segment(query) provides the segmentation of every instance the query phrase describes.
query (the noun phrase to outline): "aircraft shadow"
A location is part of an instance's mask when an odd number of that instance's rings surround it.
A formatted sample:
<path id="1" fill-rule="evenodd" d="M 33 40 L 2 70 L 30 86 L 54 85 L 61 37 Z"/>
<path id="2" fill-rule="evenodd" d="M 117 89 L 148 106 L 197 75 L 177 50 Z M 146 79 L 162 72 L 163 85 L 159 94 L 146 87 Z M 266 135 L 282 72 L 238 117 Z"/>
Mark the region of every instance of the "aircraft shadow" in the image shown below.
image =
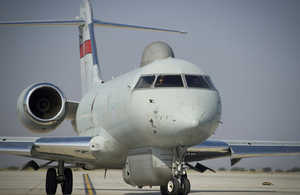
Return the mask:
<path id="1" fill-rule="evenodd" d="M 201 195 L 201 193 L 216 193 L 220 194 L 227 193 L 256 193 L 260 194 L 267 193 L 276 193 L 276 191 L 267 191 L 251 190 L 201 190 L 197 191 L 192 190 L 189 194 L 196 194 Z M 152 192 L 146 193 L 148 192 L 144 192 L 141 194 L 152 195 L 159 195 L 161 194 L 160 191 L 155 191 L 157 192 Z M 130 195 L 139 194 L 142 192 L 140 191 L 137 191 L 129 193 L 124 193 L 124 195 Z M 122 191 L 121 189 L 120 191 Z"/>
<path id="2" fill-rule="evenodd" d="M 194 191 L 196 190 L 191 190 L 189 194 L 193 194 L 206 193 L 221 193 L 219 194 L 226 193 L 260 193 L 258 194 L 267 193 L 275 193 L 278 191 L 270 191 L 254 190 L 202 190 Z"/>
<path id="3" fill-rule="evenodd" d="M 270 190 L 266 191 L 260 190 L 191 190 L 189 194 L 193 194 L 210 193 L 217 193 L 221 194 L 226 193 L 257 193 L 261 194 L 266 193 L 275 193 L 278 191 Z M 142 194 L 140 193 L 147 195 L 159 195 L 161 194 L 159 190 L 140 190 L 134 189 L 130 190 L 126 189 L 126 191 L 133 191 L 131 192 L 124 193 L 124 195 L 129 195 Z M 121 192 L 125 190 L 123 189 L 106 189 L 100 188 L 102 189 L 93 189 L 101 193 L 101 191 L 114 191 Z M 79 190 L 85 191 L 85 189 L 83 189 L 76 189 Z"/>
<path id="4" fill-rule="evenodd" d="M 131 192 L 124 193 L 124 195 L 129 195 L 138 194 L 142 194 L 140 193 L 147 195 L 159 195 L 161 194 L 159 190 L 154 190 L 156 189 L 150 190 L 148 188 L 146 192 L 146 190 L 138 189 L 134 189 L 130 190 L 126 189 L 126 191 L 133 191 Z M 95 188 L 94 189 L 95 191 L 99 193 L 97 194 L 101 194 L 101 191 L 113 191 L 118 193 L 119 195 L 119 192 L 123 192 L 125 190 L 123 189 L 113 189 L 109 188 L 111 189 L 101 188 L 102 189 L 98 188 L 99 189 Z M 81 191 L 85 191 L 88 189 L 80 188 L 75 189 Z"/>

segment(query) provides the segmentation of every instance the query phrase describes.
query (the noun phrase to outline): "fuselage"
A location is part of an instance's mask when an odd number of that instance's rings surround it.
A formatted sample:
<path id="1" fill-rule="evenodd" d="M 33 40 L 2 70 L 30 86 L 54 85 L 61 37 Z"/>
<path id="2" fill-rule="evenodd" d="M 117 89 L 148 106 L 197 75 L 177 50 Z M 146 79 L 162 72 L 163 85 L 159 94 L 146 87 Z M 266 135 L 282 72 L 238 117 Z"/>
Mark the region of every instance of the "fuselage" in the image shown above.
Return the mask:
<path id="1" fill-rule="evenodd" d="M 202 142 L 212 135 L 218 126 L 221 116 L 221 103 L 219 94 L 213 85 L 208 75 L 197 66 L 184 60 L 170 58 L 157 61 L 106 82 L 88 92 L 82 99 L 78 108 L 76 120 L 78 132 L 79 136 L 99 136 L 103 137 L 108 136 L 108 140 L 113 138 L 118 143 L 129 149 L 149 146 L 167 148 L 173 148 L 179 146 L 192 146 Z M 201 85 L 197 87 L 193 87 L 190 80 L 197 77 L 202 79 L 207 85 Z M 169 79 L 169 85 L 164 87 L 158 86 L 159 78 Z"/>

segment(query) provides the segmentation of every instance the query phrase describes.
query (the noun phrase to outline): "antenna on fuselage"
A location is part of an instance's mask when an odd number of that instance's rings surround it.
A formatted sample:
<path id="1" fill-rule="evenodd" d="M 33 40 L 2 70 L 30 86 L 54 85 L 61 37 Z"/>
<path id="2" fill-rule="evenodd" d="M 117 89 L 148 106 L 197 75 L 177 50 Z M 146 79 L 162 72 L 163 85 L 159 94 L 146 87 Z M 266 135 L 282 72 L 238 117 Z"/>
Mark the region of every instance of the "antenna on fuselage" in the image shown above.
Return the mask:
<path id="1" fill-rule="evenodd" d="M 142 56 L 140 67 L 146 66 L 146 65 L 158 60 L 170 58 L 175 58 L 174 53 L 171 47 L 167 44 L 163 42 L 161 42 L 157 41 L 159 42 L 154 42 L 148 45 L 144 50 Z"/>

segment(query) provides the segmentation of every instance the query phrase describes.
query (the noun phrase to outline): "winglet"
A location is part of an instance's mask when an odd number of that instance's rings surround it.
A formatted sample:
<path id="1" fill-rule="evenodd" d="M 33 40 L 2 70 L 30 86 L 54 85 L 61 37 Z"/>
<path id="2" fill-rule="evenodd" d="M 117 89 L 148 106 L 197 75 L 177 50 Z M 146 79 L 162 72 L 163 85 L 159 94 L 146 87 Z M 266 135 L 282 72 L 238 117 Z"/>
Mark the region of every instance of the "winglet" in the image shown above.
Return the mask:
<path id="1" fill-rule="evenodd" d="M 36 172 L 40 167 L 39 166 L 35 161 L 31 160 L 32 161 L 27 162 L 21 170 L 22 171 L 27 169 L 30 168 L 34 169 Z"/>

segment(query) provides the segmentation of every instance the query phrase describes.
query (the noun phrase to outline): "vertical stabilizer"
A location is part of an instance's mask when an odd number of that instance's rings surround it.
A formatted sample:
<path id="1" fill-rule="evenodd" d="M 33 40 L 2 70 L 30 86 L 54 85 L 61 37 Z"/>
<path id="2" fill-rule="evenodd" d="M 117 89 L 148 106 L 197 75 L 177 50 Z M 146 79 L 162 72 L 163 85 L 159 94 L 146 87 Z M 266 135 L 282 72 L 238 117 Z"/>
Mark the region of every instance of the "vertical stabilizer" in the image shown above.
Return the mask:
<path id="1" fill-rule="evenodd" d="M 101 76 L 98 58 L 95 38 L 94 33 L 94 26 L 99 27 L 106 27 L 126 29 L 155 31 L 176 33 L 185 34 L 188 32 L 181 31 L 164 29 L 149 27 L 131 25 L 114 23 L 106 22 L 99 20 L 94 20 L 91 5 L 89 0 L 84 0 L 80 7 L 80 13 L 79 18 L 75 19 L 67 20 L 52 20 L 18 21 L 12 21 L 0 22 L 0 26 L 78 26 L 79 28 L 80 59 L 81 74 L 82 88 L 82 95 L 84 96 L 89 90 L 103 82 Z"/>
<path id="2" fill-rule="evenodd" d="M 96 85 L 100 84 L 102 82 L 101 77 L 98 58 L 95 38 L 94 33 L 93 15 L 91 6 L 89 0 L 84 0 L 80 7 L 80 19 L 84 20 L 84 25 L 79 26 L 79 33 L 80 55 L 81 78 L 82 88 L 82 95 L 84 95 L 91 89 Z"/>

